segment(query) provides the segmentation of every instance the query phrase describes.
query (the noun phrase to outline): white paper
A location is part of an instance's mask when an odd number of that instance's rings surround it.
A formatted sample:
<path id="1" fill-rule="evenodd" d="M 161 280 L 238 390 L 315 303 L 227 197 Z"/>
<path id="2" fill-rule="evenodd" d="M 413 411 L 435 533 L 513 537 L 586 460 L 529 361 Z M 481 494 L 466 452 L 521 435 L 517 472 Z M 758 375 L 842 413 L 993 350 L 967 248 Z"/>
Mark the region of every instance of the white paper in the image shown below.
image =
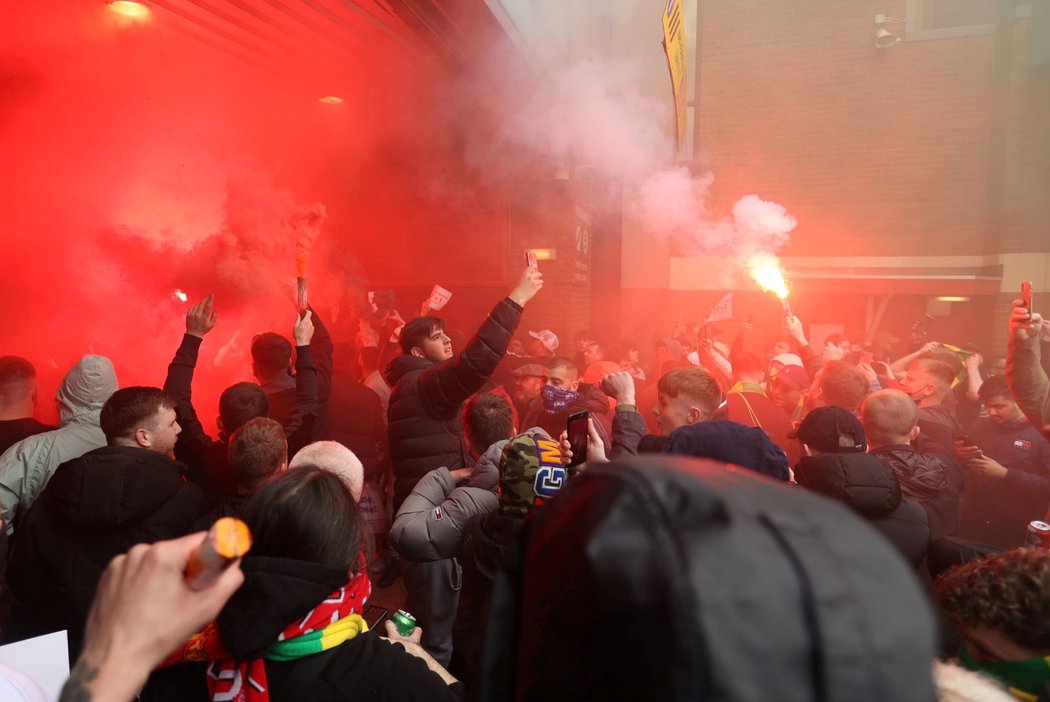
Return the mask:
<path id="1" fill-rule="evenodd" d="M 51 700 L 58 700 L 62 687 L 69 676 L 69 666 L 66 630 L 6 645 L 0 647 L 0 662 L 24 674 L 36 682 L 41 687 Z"/>
<path id="2" fill-rule="evenodd" d="M 439 311 L 446 305 L 452 296 L 451 292 L 439 285 L 434 285 L 431 292 L 428 302 L 428 306 L 430 310 Z"/>

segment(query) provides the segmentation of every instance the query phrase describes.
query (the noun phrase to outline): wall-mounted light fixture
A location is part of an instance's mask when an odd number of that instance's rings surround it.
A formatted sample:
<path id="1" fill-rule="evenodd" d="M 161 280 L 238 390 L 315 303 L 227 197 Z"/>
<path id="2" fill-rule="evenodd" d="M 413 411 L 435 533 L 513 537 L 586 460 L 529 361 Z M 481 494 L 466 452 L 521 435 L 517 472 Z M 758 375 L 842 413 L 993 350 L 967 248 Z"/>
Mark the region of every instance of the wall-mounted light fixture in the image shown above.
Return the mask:
<path id="1" fill-rule="evenodd" d="M 889 24 L 900 24 L 906 21 L 903 19 L 891 17 L 884 14 L 880 13 L 874 16 L 874 22 L 877 29 L 875 33 L 875 44 L 876 48 L 883 49 L 889 48 L 902 41 L 903 37 L 888 30 L 884 25 Z"/>
<path id="2" fill-rule="evenodd" d="M 110 10 L 117 14 L 136 20 L 142 21 L 148 19 L 150 15 L 150 10 L 148 6 L 142 3 L 131 0 L 114 0 L 108 3 Z"/>

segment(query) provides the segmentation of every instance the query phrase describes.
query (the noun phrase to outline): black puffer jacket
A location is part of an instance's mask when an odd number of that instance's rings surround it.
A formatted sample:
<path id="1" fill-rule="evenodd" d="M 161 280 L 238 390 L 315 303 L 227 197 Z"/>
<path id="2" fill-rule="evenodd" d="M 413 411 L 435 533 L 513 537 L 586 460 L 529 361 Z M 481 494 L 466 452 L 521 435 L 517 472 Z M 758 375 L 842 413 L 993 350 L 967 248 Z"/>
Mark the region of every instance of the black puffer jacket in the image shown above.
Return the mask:
<path id="1" fill-rule="evenodd" d="M 142 448 L 106 446 L 60 465 L 18 531 L 8 573 L 9 585 L 16 601 L 11 624 L 11 635 L 23 638 L 68 628 L 71 660 L 79 651 L 85 621 L 102 572 L 112 558 L 139 544 L 180 537 L 191 532 L 194 521 L 203 516 L 208 508 L 200 489 L 183 478 L 184 466 L 162 455 Z"/>
<path id="2" fill-rule="evenodd" d="M 920 503 L 927 513 L 932 540 L 953 535 L 958 531 L 960 499 L 964 481 L 964 474 L 959 464 L 947 455 L 923 454 L 907 445 L 893 445 L 873 449 L 871 453 L 885 460 L 893 470 L 899 481 L 903 495 Z"/>
<path id="3" fill-rule="evenodd" d="M 385 373 L 392 390 L 388 411 L 388 433 L 395 478 L 395 510 L 410 493 L 416 482 L 431 470 L 443 466 L 453 470 L 467 465 L 467 453 L 464 444 L 461 412 L 464 401 L 481 388 L 505 355 L 509 342 L 521 319 L 522 308 L 507 297 L 498 303 L 460 355 L 441 363 L 406 354 L 395 357 Z"/>
<path id="4" fill-rule="evenodd" d="M 930 533 L 926 513 L 918 503 L 902 498 L 901 486 L 892 469 L 884 460 L 871 454 L 856 453 L 852 454 L 829 454 L 801 457 L 795 471 L 795 478 L 800 486 L 844 503 L 867 520 L 895 546 L 912 566 L 918 569 L 925 559 Z"/>

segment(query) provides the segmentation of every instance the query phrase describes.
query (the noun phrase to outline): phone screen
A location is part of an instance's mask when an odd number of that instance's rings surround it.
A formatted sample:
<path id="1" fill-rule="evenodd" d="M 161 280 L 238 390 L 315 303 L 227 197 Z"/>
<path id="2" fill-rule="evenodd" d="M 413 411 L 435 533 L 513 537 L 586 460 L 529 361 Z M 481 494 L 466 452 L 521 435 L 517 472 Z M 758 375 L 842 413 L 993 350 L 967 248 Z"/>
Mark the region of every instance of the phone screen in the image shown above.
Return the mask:
<path id="1" fill-rule="evenodd" d="M 363 608 L 362 616 L 367 623 L 370 630 L 374 630 L 390 615 L 390 609 L 368 604 Z"/>
<path id="2" fill-rule="evenodd" d="M 580 412 L 574 414 L 569 417 L 567 425 L 567 436 L 573 456 L 569 464 L 571 466 L 575 466 L 585 462 L 587 457 L 588 431 L 588 426 L 589 412 Z"/>
<path id="3" fill-rule="evenodd" d="M 1022 281 L 1021 288 L 1021 293 L 1023 305 L 1028 312 L 1031 313 L 1032 307 L 1032 285 L 1031 281 Z"/>
<path id="4" fill-rule="evenodd" d="M 527 266 L 536 267 L 538 268 L 538 260 L 535 252 L 531 251 L 527 251 L 525 255 Z"/>

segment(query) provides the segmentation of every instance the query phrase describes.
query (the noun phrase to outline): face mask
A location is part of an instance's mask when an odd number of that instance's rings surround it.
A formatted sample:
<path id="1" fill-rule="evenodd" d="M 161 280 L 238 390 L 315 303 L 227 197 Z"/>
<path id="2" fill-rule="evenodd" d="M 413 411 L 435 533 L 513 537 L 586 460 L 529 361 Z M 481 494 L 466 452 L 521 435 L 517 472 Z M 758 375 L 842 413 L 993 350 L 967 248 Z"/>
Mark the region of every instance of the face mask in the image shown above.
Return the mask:
<path id="1" fill-rule="evenodd" d="M 541 394 L 545 411 L 549 414 L 556 414 L 564 411 L 579 397 L 579 393 L 575 391 L 571 391 L 549 385 L 544 385 L 541 389 Z"/>
<path id="2" fill-rule="evenodd" d="M 985 663 L 975 661 L 964 645 L 960 647 L 959 662 L 967 669 L 984 673 L 996 679 L 1008 687 L 1011 694 L 1018 696 L 1015 691 L 1028 695 L 1033 699 L 1045 691 L 1050 678 L 1050 657 L 1039 657 L 1021 660 Z"/>

